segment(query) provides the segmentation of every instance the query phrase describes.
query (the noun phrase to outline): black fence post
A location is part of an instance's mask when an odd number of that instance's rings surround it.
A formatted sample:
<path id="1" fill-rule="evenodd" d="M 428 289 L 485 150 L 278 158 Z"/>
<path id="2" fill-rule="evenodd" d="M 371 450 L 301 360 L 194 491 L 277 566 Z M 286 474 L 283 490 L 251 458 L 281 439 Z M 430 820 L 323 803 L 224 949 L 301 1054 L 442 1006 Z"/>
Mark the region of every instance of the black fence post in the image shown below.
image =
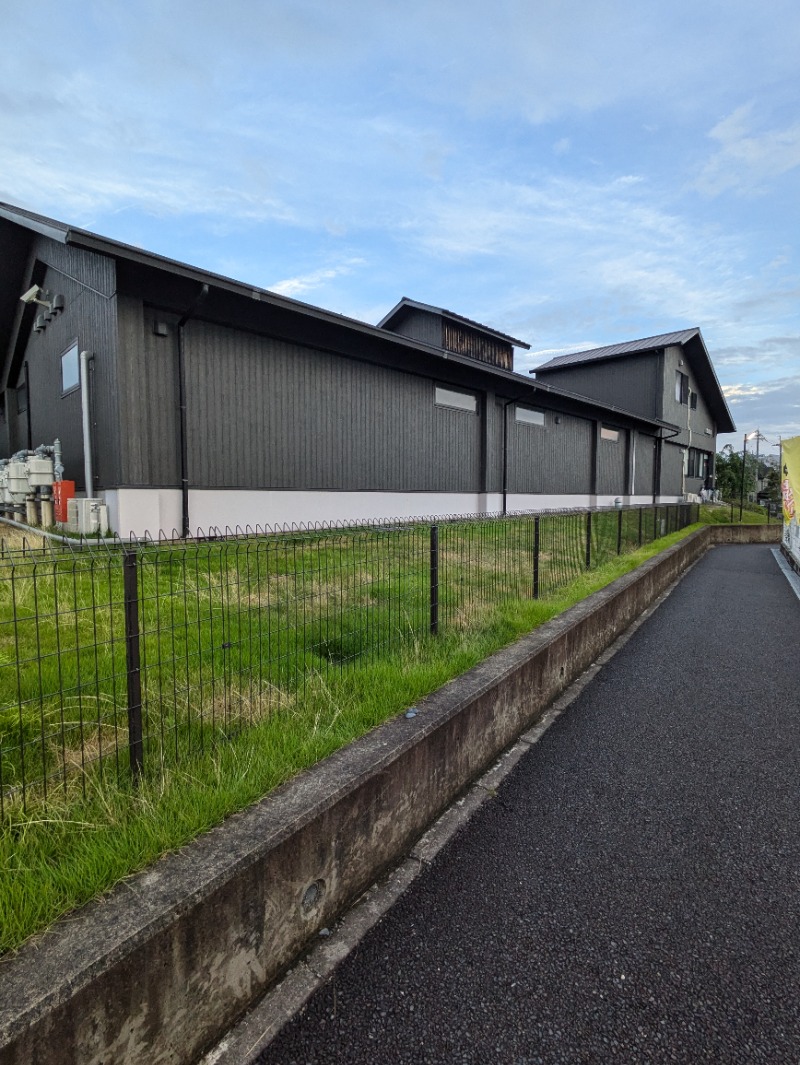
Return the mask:
<path id="1" fill-rule="evenodd" d="M 620 555 L 622 550 L 623 512 L 621 508 L 618 513 L 617 545 L 617 555 Z"/>
<path id="2" fill-rule="evenodd" d="M 126 648 L 129 752 L 131 774 L 134 785 L 138 784 L 143 772 L 143 741 L 140 654 L 140 640 L 138 598 L 138 578 L 137 555 L 135 550 L 125 550 L 123 558 L 123 584 Z"/>
<path id="3" fill-rule="evenodd" d="M 534 517 L 534 534 L 533 557 L 533 599 L 539 599 L 539 567 L 540 545 L 540 518 L 538 515 Z"/>
<path id="4" fill-rule="evenodd" d="M 643 529 L 643 509 L 640 507 L 638 515 L 638 546 L 641 547 L 642 545 Z"/>
<path id="5" fill-rule="evenodd" d="M 653 535 L 652 539 L 654 540 L 658 538 L 658 530 L 657 526 L 658 520 L 658 507 L 656 504 L 653 509 Z"/>
<path id="6" fill-rule="evenodd" d="M 438 526 L 432 525 L 430 531 L 430 631 L 432 635 L 438 634 L 439 618 L 439 561 Z"/>
<path id="7" fill-rule="evenodd" d="M 592 521 L 592 513 L 587 511 L 586 530 L 586 539 L 585 562 L 587 571 L 591 565 L 591 543 Z"/>

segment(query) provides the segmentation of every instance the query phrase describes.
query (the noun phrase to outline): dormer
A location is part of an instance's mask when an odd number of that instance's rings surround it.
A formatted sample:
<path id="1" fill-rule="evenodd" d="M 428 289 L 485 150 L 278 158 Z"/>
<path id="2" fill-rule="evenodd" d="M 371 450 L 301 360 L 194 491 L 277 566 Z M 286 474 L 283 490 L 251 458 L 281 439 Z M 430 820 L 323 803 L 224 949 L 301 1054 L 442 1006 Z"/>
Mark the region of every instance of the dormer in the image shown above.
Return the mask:
<path id="1" fill-rule="evenodd" d="M 513 348 L 518 347 L 528 350 L 531 345 L 449 311 L 420 303 L 404 297 L 379 323 L 378 327 L 443 350 L 468 357 L 509 371 L 513 370 Z"/>

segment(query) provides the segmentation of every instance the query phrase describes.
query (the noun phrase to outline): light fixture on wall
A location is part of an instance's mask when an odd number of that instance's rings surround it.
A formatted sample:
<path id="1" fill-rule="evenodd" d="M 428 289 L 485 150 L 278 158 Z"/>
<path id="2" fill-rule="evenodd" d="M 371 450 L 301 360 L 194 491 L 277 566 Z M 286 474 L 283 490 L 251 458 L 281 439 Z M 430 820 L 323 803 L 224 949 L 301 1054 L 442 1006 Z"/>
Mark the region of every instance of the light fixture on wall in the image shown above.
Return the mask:
<path id="1" fill-rule="evenodd" d="M 26 305 L 37 305 L 46 309 L 37 315 L 34 324 L 34 332 L 41 333 L 45 329 L 48 322 L 63 312 L 65 305 L 65 298 L 61 293 L 51 296 L 49 292 L 45 292 L 39 285 L 34 285 L 19 298 Z"/>

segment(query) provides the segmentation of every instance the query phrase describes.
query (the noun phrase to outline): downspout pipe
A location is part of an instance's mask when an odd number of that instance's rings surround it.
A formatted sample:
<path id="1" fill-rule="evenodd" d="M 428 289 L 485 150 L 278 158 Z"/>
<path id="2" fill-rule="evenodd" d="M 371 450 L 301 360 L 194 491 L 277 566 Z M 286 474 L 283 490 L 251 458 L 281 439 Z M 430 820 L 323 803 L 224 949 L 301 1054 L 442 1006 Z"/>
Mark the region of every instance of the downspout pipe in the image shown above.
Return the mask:
<path id="1" fill-rule="evenodd" d="M 84 466 L 85 489 L 87 498 L 92 498 L 94 493 L 93 477 L 91 423 L 90 412 L 89 366 L 92 355 L 87 351 L 82 351 L 79 356 L 80 364 L 80 380 Z"/>
<path id="2" fill-rule="evenodd" d="M 195 314 L 209 293 L 209 284 L 203 284 L 196 298 L 177 324 L 178 346 L 177 358 L 178 365 L 179 437 L 181 496 L 181 536 L 185 539 L 191 536 L 189 509 L 188 444 L 184 341 L 183 330 L 185 325 Z"/>
<path id="3" fill-rule="evenodd" d="M 508 478 L 508 407 L 513 404 L 517 403 L 530 397 L 530 389 L 525 393 L 507 400 L 503 404 L 503 434 L 502 457 L 502 515 L 507 516 Z"/>
<path id="4" fill-rule="evenodd" d="M 511 399 L 504 402 L 503 407 L 503 438 L 502 461 L 502 515 L 507 516 L 508 476 L 508 408 L 511 404 L 516 402 L 516 399 Z"/>

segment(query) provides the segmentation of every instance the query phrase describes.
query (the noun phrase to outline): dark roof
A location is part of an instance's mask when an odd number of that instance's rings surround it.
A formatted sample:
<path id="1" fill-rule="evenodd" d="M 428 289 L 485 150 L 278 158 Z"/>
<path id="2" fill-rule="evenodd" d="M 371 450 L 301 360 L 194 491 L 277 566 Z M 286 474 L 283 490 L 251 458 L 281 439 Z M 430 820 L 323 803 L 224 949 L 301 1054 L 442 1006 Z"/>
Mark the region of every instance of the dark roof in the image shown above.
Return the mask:
<path id="1" fill-rule="evenodd" d="M 527 343 L 470 319 L 445 309 L 439 308 L 403 297 L 398 303 L 378 324 L 378 328 L 389 329 L 401 316 L 406 309 L 414 309 L 438 315 L 468 326 L 473 329 L 506 342 L 513 346 L 529 350 L 531 346 Z"/>
<path id="2" fill-rule="evenodd" d="M 327 320 L 346 323 L 374 331 L 375 328 L 357 320 L 248 284 L 118 241 L 72 226 L 0 201 L 0 217 L 64 244 L 80 247 L 118 259 L 153 267 L 181 277 L 207 284 L 254 299 L 301 311 Z"/>
<path id="3" fill-rule="evenodd" d="M 596 362 L 635 355 L 677 345 L 682 347 L 693 370 L 704 398 L 715 419 L 718 433 L 734 432 L 736 428 L 699 328 L 695 327 L 632 341 L 614 344 L 555 357 L 534 370 L 538 380 L 540 374 L 546 375 L 552 371 L 566 370 Z"/>
<path id="4" fill-rule="evenodd" d="M 27 280 L 24 276 L 26 254 L 14 235 L 24 230 L 42 235 L 59 243 L 87 249 L 117 260 L 168 273 L 172 276 L 197 282 L 250 301 L 257 306 L 279 309 L 294 321 L 312 321 L 329 335 L 354 334 L 391 348 L 400 367 L 404 358 L 416 352 L 434 360 L 431 372 L 443 374 L 445 365 L 454 365 L 471 374 L 492 379 L 486 384 L 503 396 L 513 395 L 518 402 L 537 402 L 537 397 L 552 396 L 555 401 L 567 401 L 568 407 L 590 417 L 617 415 L 627 420 L 653 428 L 675 430 L 676 426 L 530 378 L 396 333 L 262 289 L 108 238 L 62 223 L 15 206 L 0 202 L 0 217 L 19 229 L 5 236 L 11 250 L 10 255 L 0 255 L 0 339 L 11 330 L 22 286 Z M 400 301 L 407 305 L 444 314 L 519 346 L 528 345 L 454 314 L 411 301 Z"/>
<path id="5" fill-rule="evenodd" d="M 604 346 L 555 357 L 536 369 L 536 373 L 547 370 L 643 352 L 672 345 L 682 345 L 701 333 L 697 327 L 642 339 Z"/>

